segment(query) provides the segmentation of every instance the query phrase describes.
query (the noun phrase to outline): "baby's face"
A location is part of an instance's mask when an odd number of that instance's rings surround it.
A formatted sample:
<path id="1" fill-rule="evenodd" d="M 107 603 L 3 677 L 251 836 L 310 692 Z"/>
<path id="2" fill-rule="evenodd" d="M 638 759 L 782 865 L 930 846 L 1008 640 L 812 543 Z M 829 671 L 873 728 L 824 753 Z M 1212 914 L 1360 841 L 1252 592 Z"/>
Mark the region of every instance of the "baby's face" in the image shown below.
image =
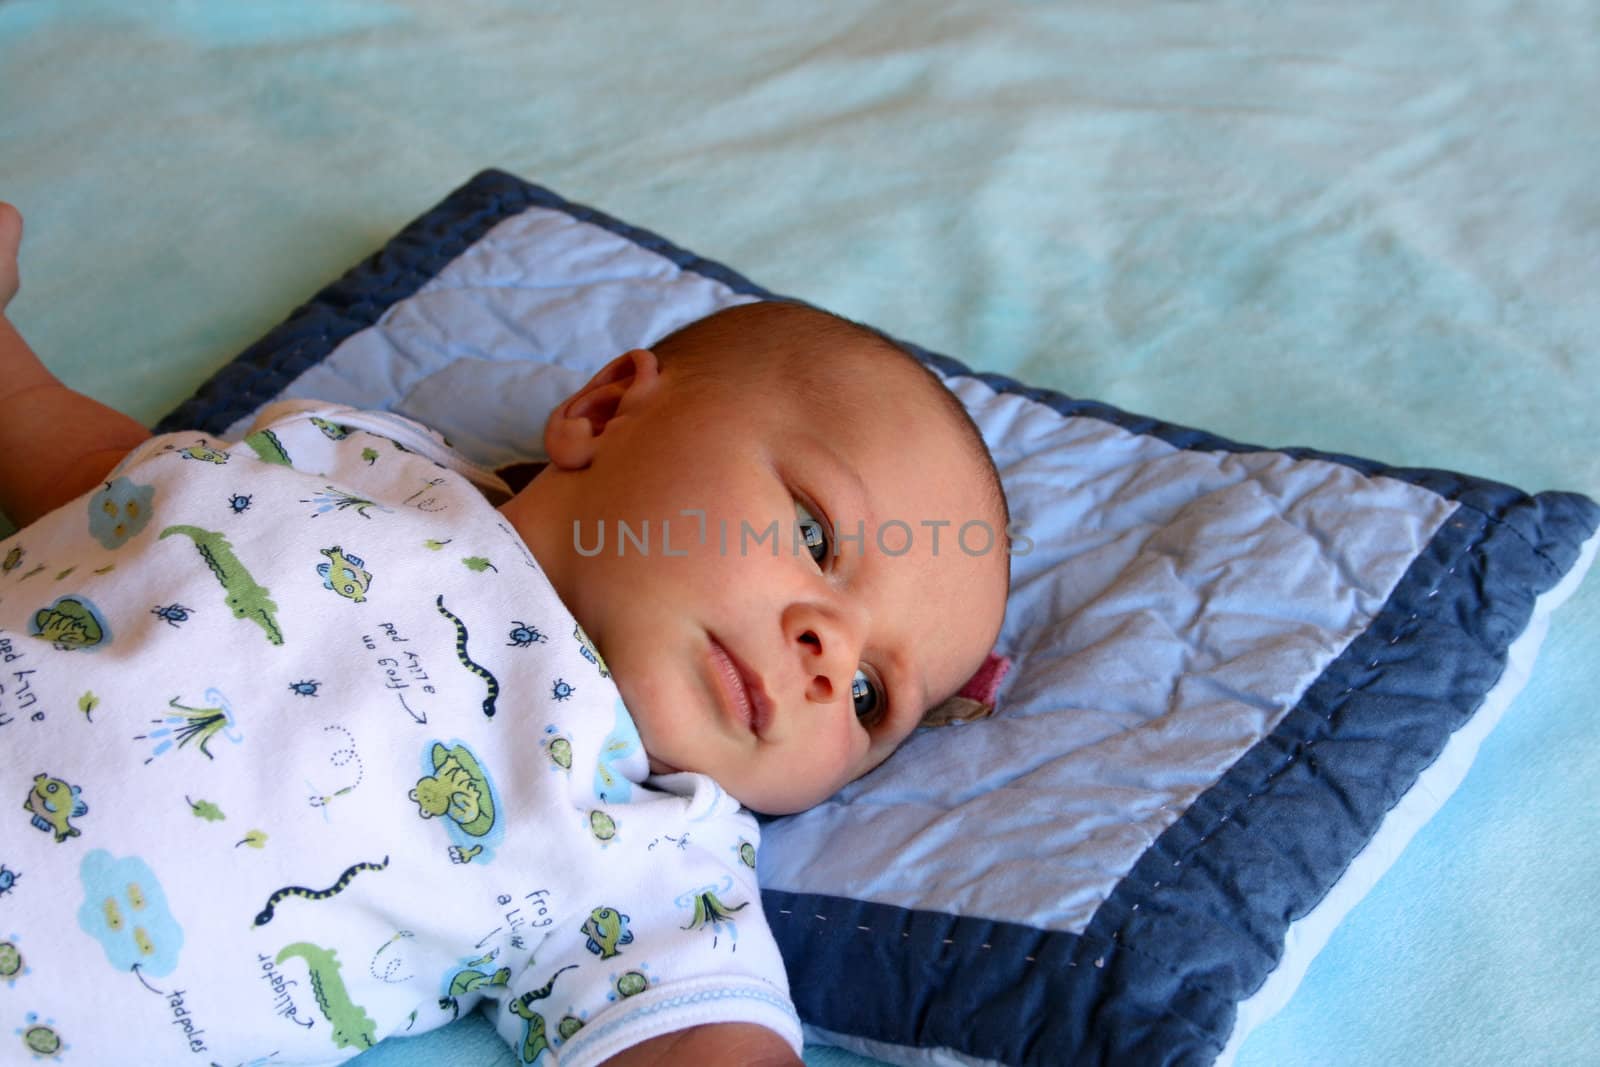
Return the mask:
<path id="1" fill-rule="evenodd" d="M 769 813 L 793 812 L 816 804 L 887 757 L 931 707 L 961 687 L 991 650 L 1003 615 L 1008 559 L 984 469 L 913 370 L 882 359 L 865 359 L 821 402 L 772 373 L 687 382 L 666 369 L 603 426 L 587 465 L 562 471 L 560 457 L 531 489 L 544 488 L 533 545 L 558 591 L 597 646 L 632 714 L 655 773 L 688 770 L 709 774 L 744 805 Z M 795 525 L 815 519 L 822 535 L 808 544 Z"/>

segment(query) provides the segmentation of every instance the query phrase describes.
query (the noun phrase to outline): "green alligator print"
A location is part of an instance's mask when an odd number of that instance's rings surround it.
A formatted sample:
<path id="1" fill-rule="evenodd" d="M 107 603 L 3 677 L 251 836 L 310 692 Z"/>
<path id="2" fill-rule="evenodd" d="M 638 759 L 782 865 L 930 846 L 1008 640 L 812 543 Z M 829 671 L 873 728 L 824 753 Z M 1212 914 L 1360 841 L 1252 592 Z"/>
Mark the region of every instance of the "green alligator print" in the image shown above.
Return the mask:
<path id="1" fill-rule="evenodd" d="M 244 438 L 243 443 L 250 447 L 263 462 L 276 465 L 291 466 L 291 461 L 280 440 L 271 430 L 260 430 Z"/>
<path id="2" fill-rule="evenodd" d="M 312 991 L 319 1008 L 333 1026 L 332 1039 L 337 1048 L 371 1048 L 376 1042 L 375 1024 L 362 1008 L 351 1001 L 340 971 L 335 952 L 307 942 L 296 942 L 285 947 L 277 954 L 275 963 L 282 965 L 289 957 L 299 957 L 308 964 Z"/>
<path id="3" fill-rule="evenodd" d="M 192 539 L 202 558 L 221 584 L 225 592 L 225 602 L 236 618 L 254 622 L 262 628 L 271 644 L 282 645 L 283 639 L 276 617 L 277 605 L 270 598 L 270 591 L 256 582 L 234 552 L 231 543 L 220 533 L 189 525 L 174 525 L 164 528 L 159 536 L 162 540 L 173 534 L 180 534 Z"/>

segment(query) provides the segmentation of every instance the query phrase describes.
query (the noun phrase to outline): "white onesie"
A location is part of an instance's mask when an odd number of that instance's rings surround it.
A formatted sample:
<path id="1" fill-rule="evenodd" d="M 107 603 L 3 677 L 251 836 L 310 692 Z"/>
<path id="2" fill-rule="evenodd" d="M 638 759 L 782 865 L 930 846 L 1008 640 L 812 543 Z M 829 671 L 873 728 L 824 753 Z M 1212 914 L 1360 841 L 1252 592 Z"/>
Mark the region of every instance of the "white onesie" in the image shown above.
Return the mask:
<path id="1" fill-rule="evenodd" d="M 30 1052 L 43 1062 L 208 1065 L 338 1062 L 393 1034 L 422 1033 L 483 1002 L 524 1064 L 593 1064 L 653 1035 L 713 1021 L 765 1024 L 800 1048 L 783 967 L 763 918 L 754 870 L 757 824 L 705 775 L 651 777 L 634 725 L 605 667 L 520 539 L 474 484 L 504 489 L 414 423 L 392 416 L 293 401 L 270 409 L 240 444 L 189 434 L 155 438 L 129 456 L 104 485 L 0 544 L 0 803 L 0 950 L 0 1062 Z"/>

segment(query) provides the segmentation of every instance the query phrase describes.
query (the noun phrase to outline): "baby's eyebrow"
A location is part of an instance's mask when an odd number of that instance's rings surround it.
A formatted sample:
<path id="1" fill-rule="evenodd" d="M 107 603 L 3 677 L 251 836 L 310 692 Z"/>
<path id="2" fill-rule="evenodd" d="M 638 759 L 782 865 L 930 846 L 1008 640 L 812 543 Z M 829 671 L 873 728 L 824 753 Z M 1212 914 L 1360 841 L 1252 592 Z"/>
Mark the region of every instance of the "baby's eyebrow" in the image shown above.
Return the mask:
<path id="1" fill-rule="evenodd" d="M 866 484 L 853 464 L 826 438 L 808 435 L 800 441 L 809 458 L 817 460 L 826 468 L 829 476 L 845 483 L 845 492 L 855 503 L 866 506 L 870 503 Z M 832 533 L 836 538 L 841 531 L 853 538 L 855 533 L 854 522 L 857 518 L 864 520 L 870 531 L 873 518 L 871 514 L 852 516 L 847 519 L 838 512 L 836 507 L 828 507 L 831 521 L 836 525 Z M 839 545 L 835 540 L 835 553 L 839 553 Z M 826 508 L 829 502 L 823 502 Z M 870 506 L 865 509 L 870 512 Z"/>

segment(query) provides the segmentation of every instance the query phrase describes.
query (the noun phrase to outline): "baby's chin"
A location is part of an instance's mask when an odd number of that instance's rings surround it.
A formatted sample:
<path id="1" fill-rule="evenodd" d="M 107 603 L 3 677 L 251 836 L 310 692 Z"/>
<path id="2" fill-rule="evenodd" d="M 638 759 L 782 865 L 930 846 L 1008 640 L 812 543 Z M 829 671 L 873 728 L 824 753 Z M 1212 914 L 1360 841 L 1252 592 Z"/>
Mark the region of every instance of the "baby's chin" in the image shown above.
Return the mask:
<path id="1" fill-rule="evenodd" d="M 683 773 L 685 769 L 674 766 L 653 756 L 646 756 L 651 775 L 662 775 Z"/>
<path id="2" fill-rule="evenodd" d="M 796 802 L 792 799 L 781 799 L 765 796 L 747 796 L 741 788 L 730 788 L 722 777 L 707 771 L 698 771 L 693 768 L 679 768 L 653 757 L 647 757 L 651 777 L 683 773 L 702 773 L 714 779 L 720 788 L 743 807 L 757 814 L 768 816 L 779 816 L 797 813 L 815 805 L 818 801 L 803 803 Z"/>

